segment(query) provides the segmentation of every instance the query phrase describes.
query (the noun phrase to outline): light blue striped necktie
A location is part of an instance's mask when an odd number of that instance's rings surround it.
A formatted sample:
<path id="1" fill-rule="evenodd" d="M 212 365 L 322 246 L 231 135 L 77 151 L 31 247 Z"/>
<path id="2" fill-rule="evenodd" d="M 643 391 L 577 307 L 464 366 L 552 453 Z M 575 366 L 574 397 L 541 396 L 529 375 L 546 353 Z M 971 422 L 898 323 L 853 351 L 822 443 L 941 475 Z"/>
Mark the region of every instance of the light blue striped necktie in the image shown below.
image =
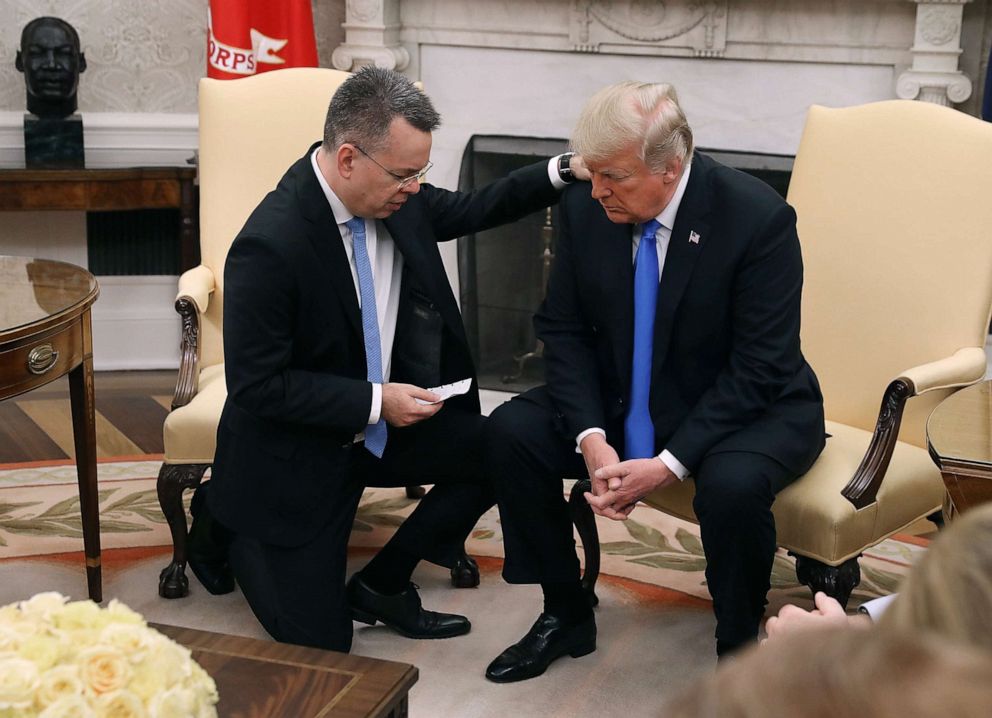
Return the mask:
<path id="1" fill-rule="evenodd" d="M 655 434 L 649 406 L 656 304 L 659 286 L 659 273 L 656 234 L 661 225 L 657 220 L 651 220 L 643 225 L 641 237 L 635 259 L 634 292 L 634 332 L 631 387 L 628 413 L 625 418 L 625 459 L 648 458 L 655 455 Z"/>
<path id="2" fill-rule="evenodd" d="M 353 239 L 353 252 L 358 280 L 361 303 L 361 312 L 367 368 L 367 380 L 379 384 L 383 383 L 382 368 L 382 354 L 372 270 L 367 249 L 365 223 L 364 218 L 354 217 L 345 223 L 351 232 Z M 387 437 L 387 424 L 381 417 L 376 424 L 365 426 L 365 448 L 377 457 L 382 457 L 385 448 Z"/>

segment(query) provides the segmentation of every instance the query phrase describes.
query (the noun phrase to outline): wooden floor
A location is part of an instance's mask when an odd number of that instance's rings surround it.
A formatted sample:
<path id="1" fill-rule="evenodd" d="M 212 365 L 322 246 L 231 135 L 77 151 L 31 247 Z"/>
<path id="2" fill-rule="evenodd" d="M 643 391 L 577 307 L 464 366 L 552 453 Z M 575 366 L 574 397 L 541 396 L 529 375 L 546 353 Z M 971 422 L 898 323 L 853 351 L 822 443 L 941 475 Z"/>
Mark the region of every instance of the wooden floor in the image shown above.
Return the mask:
<path id="1" fill-rule="evenodd" d="M 95 396 L 97 416 L 97 450 L 99 458 L 163 453 L 162 425 L 168 412 L 176 380 L 176 371 L 164 371 L 97 372 L 95 376 Z M 73 458 L 74 454 L 67 378 L 63 377 L 49 385 L 0 403 L 0 464 Z"/>

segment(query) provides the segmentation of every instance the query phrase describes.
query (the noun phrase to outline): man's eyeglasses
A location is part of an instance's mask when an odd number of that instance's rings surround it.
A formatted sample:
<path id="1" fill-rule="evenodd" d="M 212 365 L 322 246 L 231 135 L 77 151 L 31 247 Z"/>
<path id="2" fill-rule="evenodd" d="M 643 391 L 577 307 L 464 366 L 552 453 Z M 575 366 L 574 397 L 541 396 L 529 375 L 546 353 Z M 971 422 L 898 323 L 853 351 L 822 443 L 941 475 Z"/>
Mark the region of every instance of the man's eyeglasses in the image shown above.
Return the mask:
<path id="1" fill-rule="evenodd" d="M 362 148 L 356 144 L 352 144 L 356 149 L 369 159 L 381 169 L 395 179 L 399 184 L 399 188 L 405 188 L 413 182 L 423 183 L 427 172 L 433 167 L 433 163 L 429 160 L 426 166 L 416 173 L 409 176 L 404 177 L 388 169 L 381 164 Z"/>

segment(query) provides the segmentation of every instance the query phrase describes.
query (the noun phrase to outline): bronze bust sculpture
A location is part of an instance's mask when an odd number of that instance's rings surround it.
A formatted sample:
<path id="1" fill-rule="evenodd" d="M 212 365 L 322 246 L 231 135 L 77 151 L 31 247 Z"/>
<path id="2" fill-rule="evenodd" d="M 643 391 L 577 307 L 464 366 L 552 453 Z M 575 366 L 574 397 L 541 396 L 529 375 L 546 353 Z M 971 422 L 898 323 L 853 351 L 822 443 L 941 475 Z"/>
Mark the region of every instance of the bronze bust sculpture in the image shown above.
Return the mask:
<path id="1" fill-rule="evenodd" d="M 29 22 L 22 31 L 20 48 L 16 54 L 15 65 L 17 70 L 24 73 L 27 93 L 27 108 L 29 112 L 42 118 L 62 118 L 73 114 L 77 108 L 77 93 L 79 74 L 86 69 L 85 55 L 80 51 L 80 44 L 77 32 L 69 23 L 59 18 L 45 16 L 37 18 Z"/>

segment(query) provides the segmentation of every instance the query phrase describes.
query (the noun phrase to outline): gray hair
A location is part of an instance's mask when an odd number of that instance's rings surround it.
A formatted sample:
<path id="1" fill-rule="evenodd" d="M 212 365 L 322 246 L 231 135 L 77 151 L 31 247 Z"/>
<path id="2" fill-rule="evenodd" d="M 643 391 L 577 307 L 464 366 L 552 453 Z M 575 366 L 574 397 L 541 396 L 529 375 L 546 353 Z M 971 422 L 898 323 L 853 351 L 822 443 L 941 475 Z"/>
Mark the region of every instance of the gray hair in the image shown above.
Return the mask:
<path id="1" fill-rule="evenodd" d="M 350 77 L 340 86 L 331 99 L 325 122 L 323 142 L 324 148 L 331 151 L 346 142 L 359 145 L 366 151 L 375 151 L 384 145 L 389 133 L 389 127 L 394 118 L 401 117 L 415 128 L 424 132 L 433 132 L 440 124 L 440 117 L 429 98 L 407 78 L 394 71 L 374 66 L 366 66 Z"/>
<path id="2" fill-rule="evenodd" d="M 639 156 L 655 174 L 663 172 L 668 161 L 678 158 L 684 167 L 690 162 L 693 150 L 693 136 L 673 86 L 666 83 L 647 83 L 627 81 L 601 89 L 588 102 L 581 112 L 570 145 L 587 160 L 604 161 L 633 144 L 637 144 Z"/>

